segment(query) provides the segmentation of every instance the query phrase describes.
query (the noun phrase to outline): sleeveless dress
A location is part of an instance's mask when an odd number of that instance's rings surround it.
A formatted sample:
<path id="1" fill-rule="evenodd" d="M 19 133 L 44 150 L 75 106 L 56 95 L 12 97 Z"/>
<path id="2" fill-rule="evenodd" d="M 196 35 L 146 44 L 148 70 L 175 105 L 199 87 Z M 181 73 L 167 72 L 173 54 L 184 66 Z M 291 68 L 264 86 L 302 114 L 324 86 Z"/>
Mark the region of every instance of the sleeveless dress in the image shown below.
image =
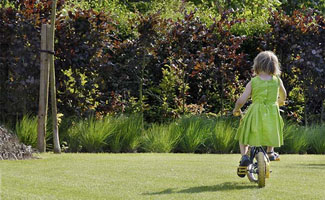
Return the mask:
<path id="1" fill-rule="evenodd" d="M 251 91 L 252 102 L 243 118 L 241 119 L 240 124 L 235 137 L 241 144 L 255 146 L 267 146 L 280 147 L 283 143 L 283 127 L 284 125 L 282 117 L 280 116 L 279 107 L 277 102 L 279 93 L 280 80 L 277 76 L 273 76 L 271 80 L 262 80 L 258 75 L 251 80 L 252 92 Z"/>

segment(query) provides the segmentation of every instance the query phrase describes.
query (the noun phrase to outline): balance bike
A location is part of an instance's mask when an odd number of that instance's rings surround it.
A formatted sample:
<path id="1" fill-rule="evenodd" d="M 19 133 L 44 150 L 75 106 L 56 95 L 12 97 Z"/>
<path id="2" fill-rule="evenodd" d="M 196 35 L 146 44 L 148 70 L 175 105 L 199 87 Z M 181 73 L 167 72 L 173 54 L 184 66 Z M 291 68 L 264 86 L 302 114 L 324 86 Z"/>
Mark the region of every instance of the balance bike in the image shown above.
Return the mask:
<path id="1" fill-rule="evenodd" d="M 259 188 L 265 187 L 265 179 L 269 177 L 271 172 L 270 169 L 270 160 L 262 146 L 251 146 L 250 149 L 249 153 L 250 163 L 248 166 L 239 166 L 237 170 L 237 174 L 243 175 L 247 175 L 248 179 L 252 182 L 258 183 Z"/>

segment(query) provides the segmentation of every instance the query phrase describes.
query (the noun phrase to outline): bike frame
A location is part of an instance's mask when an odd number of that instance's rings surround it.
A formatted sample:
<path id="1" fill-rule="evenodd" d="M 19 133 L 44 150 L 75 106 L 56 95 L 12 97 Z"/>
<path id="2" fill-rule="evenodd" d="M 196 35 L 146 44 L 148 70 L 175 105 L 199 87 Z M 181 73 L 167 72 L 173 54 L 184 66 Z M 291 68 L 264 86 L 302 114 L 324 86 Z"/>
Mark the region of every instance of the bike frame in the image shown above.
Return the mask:
<path id="1" fill-rule="evenodd" d="M 252 165 L 253 163 L 253 161 L 255 157 L 259 152 L 263 152 L 264 156 L 267 160 L 269 162 L 270 162 L 269 157 L 268 157 L 266 152 L 262 146 L 252 146 L 250 150 L 250 161 Z"/>

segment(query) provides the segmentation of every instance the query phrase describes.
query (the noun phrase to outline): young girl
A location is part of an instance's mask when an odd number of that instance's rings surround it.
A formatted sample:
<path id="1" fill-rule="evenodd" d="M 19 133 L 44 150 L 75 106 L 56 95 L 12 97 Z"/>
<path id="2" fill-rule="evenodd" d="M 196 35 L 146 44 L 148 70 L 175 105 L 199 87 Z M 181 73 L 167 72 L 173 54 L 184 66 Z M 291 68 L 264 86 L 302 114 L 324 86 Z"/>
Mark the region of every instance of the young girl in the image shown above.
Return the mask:
<path id="1" fill-rule="evenodd" d="M 242 115 L 241 107 L 245 104 L 249 97 L 252 97 L 252 103 L 248 108 L 246 113 L 242 119 L 239 126 L 236 137 L 239 141 L 240 149 L 242 157 L 240 162 L 240 166 L 248 166 L 250 161 L 247 155 L 248 149 L 248 145 L 257 146 L 267 146 L 267 152 L 270 160 L 279 160 L 279 155 L 274 152 L 274 147 L 280 147 L 283 143 L 283 121 L 279 112 L 279 105 L 282 106 L 286 98 L 286 91 L 283 85 L 282 81 L 279 77 L 280 71 L 278 60 L 275 54 L 270 51 L 263 51 L 257 55 L 254 61 L 253 69 L 256 75 L 247 85 L 244 92 L 237 101 L 233 113 L 235 116 Z M 240 177 L 244 177 L 246 175 L 239 175 Z"/>

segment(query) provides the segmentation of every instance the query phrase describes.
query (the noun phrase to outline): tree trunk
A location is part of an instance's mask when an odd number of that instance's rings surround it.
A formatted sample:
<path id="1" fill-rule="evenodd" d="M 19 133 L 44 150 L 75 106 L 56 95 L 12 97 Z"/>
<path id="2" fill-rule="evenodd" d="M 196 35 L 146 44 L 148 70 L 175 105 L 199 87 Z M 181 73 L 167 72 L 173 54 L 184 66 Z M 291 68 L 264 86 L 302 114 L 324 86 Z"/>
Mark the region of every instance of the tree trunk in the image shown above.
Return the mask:
<path id="1" fill-rule="evenodd" d="M 140 104 L 141 120 L 141 127 L 143 130 L 143 83 L 144 77 L 145 61 L 145 49 L 143 52 L 143 56 L 141 66 L 140 85 L 139 83 L 139 100 Z"/>
<path id="2" fill-rule="evenodd" d="M 44 52 L 41 52 L 41 59 L 40 80 L 39 102 L 38 119 L 38 131 L 37 144 L 37 148 L 39 152 L 45 152 L 46 150 L 46 142 L 45 138 L 46 134 L 47 112 L 48 108 L 48 96 L 49 74 L 49 69 L 48 54 Z M 42 25 L 41 34 L 41 48 L 42 50 L 46 50 L 48 49 L 47 44 L 47 35 L 49 35 L 49 27 L 46 23 Z"/>
<path id="3" fill-rule="evenodd" d="M 53 128 L 53 135 L 54 153 L 61 153 L 61 151 L 59 141 L 58 125 L 57 116 L 57 108 L 56 95 L 55 76 L 54 56 L 54 55 L 55 54 L 50 54 L 50 70 L 51 90 L 51 100 L 52 108 Z M 49 42 L 49 51 L 53 52 L 54 53 L 54 45 L 55 29 L 56 9 L 56 0 L 53 0 L 52 3 L 51 22 L 51 36 Z"/>

